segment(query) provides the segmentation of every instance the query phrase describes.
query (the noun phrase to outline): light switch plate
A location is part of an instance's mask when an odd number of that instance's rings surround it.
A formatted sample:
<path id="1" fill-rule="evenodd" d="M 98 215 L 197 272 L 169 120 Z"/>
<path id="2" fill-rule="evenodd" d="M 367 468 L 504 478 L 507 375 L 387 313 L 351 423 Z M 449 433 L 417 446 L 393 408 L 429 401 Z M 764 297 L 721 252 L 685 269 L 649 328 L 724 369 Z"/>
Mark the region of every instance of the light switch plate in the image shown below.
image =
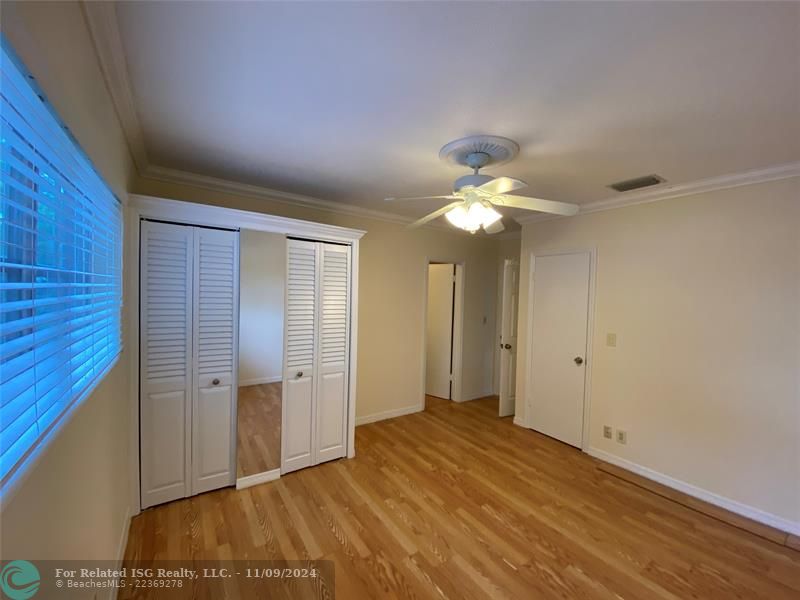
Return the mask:
<path id="1" fill-rule="evenodd" d="M 611 439 L 613 439 L 612 427 L 607 425 L 603 426 L 603 434 L 604 438 Z"/>
<path id="2" fill-rule="evenodd" d="M 627 432 L 623 430 L 617 430 L 617 442 L 621 444 L 627 444 Z"/>
<path id="3" fill-rule="evenodd" d="M 606 342 L 607 346 L 610 347 L 616 347 L 617 345 L 617 338 L 616 333 L 607 333 Z"/>

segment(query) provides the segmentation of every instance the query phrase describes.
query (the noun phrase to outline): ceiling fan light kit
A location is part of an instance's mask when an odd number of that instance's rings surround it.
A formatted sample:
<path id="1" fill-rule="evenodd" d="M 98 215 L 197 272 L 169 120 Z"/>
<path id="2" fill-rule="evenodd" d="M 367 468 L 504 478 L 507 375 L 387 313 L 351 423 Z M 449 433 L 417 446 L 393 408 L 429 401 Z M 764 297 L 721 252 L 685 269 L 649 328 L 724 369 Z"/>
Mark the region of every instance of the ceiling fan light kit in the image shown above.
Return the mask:
<path id="1" fill-rule="evenodd" d="M 568 216 L 577 214 L 578 205 L 507 194 L 528 186 L 524 181 L 509 177 L 496 177 L 480 174 L 479 169 L 504 164 L 516 157 L 520 148 L 514 141 L 498 136 L 477 135 L 459 139 L 447 144 L 440 150 L 439 157 L 443 161 L 473 169 L 473 173 L 460 177 L 455 181 L 453 194 L 446 196 L 434 196 L 419 198 L 386 198 L 387 201 L 428 199 L 451 199 L 456 201 L 427 215 L 409 226 L 416 227 L 423 225 L 443 215 L 455 227 L 474 233 L 481 228 L 491 234 L 503 231 L 502 216 L 492 205 L 510 207 Z"/>
<path id="2" fill-rule="evenodd" d="M 502 215 L 491 207 L 488 203 L 484 203 L 479 201 L 473 201 L 467 208 L 466 203 L 453 208 L 444 215 L 448 221 L 456 227 L 467 231 L 473 234 L 482 227 L 486 229 L 501 219 Z"/>

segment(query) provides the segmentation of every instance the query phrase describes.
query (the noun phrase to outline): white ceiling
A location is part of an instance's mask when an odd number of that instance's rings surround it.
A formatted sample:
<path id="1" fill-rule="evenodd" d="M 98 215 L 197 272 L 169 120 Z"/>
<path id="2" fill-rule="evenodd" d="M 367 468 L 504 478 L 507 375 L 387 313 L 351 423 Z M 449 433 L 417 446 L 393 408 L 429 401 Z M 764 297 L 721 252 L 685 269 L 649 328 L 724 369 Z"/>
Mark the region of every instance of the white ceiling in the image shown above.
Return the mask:
<path id="1" fill-rule="evenodd" d="M 605 186 L 614 181 L 657 172 L 673 184 L 800 160 L 800 3 L 452 3 L 129 2 L 116 5 L 135 102 L 151 164 L 373 208 L 420 216 L 439 206 L 435 201 L 388 206 L 383 197 L 447 193 L 461 171 L 438 161 L 438 148 L 453 139 L 478 132 L 510 137 L 521 145 L 520 157 L 493 172 L 528 180 L 530 195 L 583 204 L 615 195 Z"/>

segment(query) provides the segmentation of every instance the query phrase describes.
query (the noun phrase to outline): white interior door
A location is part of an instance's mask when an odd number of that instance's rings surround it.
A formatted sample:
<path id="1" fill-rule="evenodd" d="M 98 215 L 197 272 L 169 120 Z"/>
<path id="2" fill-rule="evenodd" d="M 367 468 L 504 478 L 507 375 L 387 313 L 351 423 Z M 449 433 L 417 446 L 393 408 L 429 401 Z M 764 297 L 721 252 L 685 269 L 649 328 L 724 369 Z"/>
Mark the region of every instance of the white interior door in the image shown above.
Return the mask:
<path id="1" fill-rule="evenodd" d="M 350 246 L 319 244 L 320 272 L 320 288 L 319 342 L 320 351 L 317 359 L 316 406 L 315 464 L 346 456 L 349 347 L 350 295 Z"/>
<path id="2" fill-rule="evenodd" d="M 192 343 L 193 231 L 191 227 L 144 221 L 141 226 L 140 267 L 140 421 L 141 503 L 143 508 L 187 496 L 190 492 L 191 419 L 190 403 L 192 386 Z"/>
<path id="3" fill-rule="evenodd" d="M 588 314 L 589 306 L 590 256 L 588 252 L 533 256 L 532 290 L 531 361 L 531 381 L 528 425 L 540 432 L 577 447 L 582 443 Z"/>
<path id="4" fill-rule="evenodd" d="M 513 415 L 515 411 L 516 363 L 517 357 L 517 340 L 519 273 L 519 261 L 515 259 L 505 259 L 504 264 L 502 290 L 502 300 L 500 350 L 499 416 L 503 417 Z"/>
<path id="5" fill-rule="evenodd" d="M 446 399 L 451 399 L 452 347 L 455 274 L 453 264 L 429 264 L 428 271 L 427 310 L 426 323 L 426 369 L 425 394 Z"/>
<path id="6" fill-rule="evenodd" d="M 236 469 L 235 464 L 237 375 L 239 268 L 239 232 L 194 227 L 194 338 L 192 426 L 192 495 L 226 486 L 235 483 Z"/>
<path id="7" fill-rule="evenodd" d="M 318 301 L 318 276 L 317 243 L 290 239 L 287 244 L 286 309 L 284 335 L 284 370 L 282 392 L 282 437 L 281 473 L 287 473 L 313 464 L 314 457 L 313 434 L 314 361 L 316 350 L 316 312 Z"/>

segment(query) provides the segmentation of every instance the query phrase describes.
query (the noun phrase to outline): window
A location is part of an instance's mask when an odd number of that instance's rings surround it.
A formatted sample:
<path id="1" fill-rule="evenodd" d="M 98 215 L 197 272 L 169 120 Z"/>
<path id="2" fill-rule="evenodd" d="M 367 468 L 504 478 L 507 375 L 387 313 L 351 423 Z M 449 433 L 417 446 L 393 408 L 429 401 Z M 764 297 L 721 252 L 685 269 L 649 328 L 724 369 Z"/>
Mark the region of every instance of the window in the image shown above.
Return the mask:
<path id="1" fill-rule="evenodd" d="M 122 211 L 118 201 L 54 113 L 3 36 L 0 69 L 0 235 L 0 479 L 3 488 L 25 468 L 71 410 L 81 402 L 114 363 L 121 349 L 121 289 Z"/>

